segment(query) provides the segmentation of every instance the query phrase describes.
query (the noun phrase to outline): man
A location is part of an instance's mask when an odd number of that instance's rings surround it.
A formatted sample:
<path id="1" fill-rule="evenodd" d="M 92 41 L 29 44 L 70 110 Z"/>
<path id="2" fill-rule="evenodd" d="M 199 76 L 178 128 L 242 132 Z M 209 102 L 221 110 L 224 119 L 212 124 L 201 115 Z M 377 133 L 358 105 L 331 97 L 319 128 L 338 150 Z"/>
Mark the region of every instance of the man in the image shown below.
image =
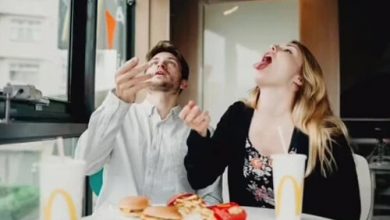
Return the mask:
<path id="1" fill-rule="evenodd" d="M 169 198 L 176 194 L 184 192 L 195 192 L 188 183 L 186 171 L 183 164 L 184 158 L 187 152 L 186 140 L 189 134 L 190 130 L 178 116 L 181 109 L 178 105 L 178 99 L 181 91 L 188 87 L 189 68 L 186 61 L 177 48 L 167 41 L 160 41 L 147 55 L 148 63 L 140 64 L 138 58 L 133 58 L 120 67 L 116 74 L 116 90 L 110 92 L 100 107 L 92 114 L 88 128 L 80 137 L 76 152 L 76 157 L 87 161 L 87 174 L 91 175 L 99 171 L 104 165 L 104 173 L 102 190 L 97 202 L 97 206 L 104 203 L 117 204 L 121 198 L 130 195 L 146 195 L 156 204 L 166 203 Z M 137 92 L 144 88 L 148 89 L 145 100 L 139 104 L 134 102 Z M 209 189 L 198 192 L 201 196 L 210 195 L 208 201 L 212 198 Z M 216 192 L 214 198 L 220 199 L 220 192 Z"/>

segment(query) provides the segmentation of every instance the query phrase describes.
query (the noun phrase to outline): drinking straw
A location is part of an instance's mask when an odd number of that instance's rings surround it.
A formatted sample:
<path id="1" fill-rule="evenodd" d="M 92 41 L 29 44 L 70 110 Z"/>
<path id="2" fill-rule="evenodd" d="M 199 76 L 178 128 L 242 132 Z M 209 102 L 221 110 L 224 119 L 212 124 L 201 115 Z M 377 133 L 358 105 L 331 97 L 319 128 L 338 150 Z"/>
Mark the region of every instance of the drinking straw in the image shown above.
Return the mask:
<path id="1" fill-rule="evenodd" d="M 59 156 L 62 158 L 65 158 L 64 149 L 64 141 L 62 137 L 57 137 L 56 142 Z"/>
<path id="2" fill-rule="evenodd" d="M 278 128 L 278 132 L 281 143 L 285 154 L 288 154 L 288 148 L 284 140 L 283 136 L 283 132 L 280 126 Z"/>

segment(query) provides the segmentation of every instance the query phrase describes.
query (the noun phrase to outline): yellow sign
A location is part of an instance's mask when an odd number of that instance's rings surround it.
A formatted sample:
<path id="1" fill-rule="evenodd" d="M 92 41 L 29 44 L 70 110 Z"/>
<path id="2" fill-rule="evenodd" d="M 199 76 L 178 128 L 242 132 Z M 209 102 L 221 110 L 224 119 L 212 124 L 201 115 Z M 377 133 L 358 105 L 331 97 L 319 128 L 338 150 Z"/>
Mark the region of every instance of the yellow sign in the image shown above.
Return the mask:
<path id="1" fill-rule="evenodd" d="M 77 210 L 75 205 L 73 201 L 71 196 L 66 191 L 59 189 L 58 189 L 51 193 L 51 194 L 48 201 L 47 206 L 45 206 L 44 211 L 44 220 L 52 220 L 52 210 L 54 202 L 57 196 L 62 196 L 65 200 L 66 203 L 68 207 L 69 215 L 71 220 L 78 220 L 77 215 Z"/>
<path id="2" fill-rule="evenodd" d="M 297 216 L 301 214 L 302 210 L 303 189 L 303 188 L 297 181 L 294 177 L 290 176 L 284 176 L 280 181 L 279 186 L 278 184 L 276 193 L 277 191 L 276 201 L 278 201 L 276 204 L 275 213 L 276 211 L 276 216 L 279 216 L 281 211 L 282 203 L 282 196 L 286 187 L 284 186 L 286 185 L 288 181 L 292 183 L 295 195 L 295 205 L 296 203 L 295 213 Z"/>

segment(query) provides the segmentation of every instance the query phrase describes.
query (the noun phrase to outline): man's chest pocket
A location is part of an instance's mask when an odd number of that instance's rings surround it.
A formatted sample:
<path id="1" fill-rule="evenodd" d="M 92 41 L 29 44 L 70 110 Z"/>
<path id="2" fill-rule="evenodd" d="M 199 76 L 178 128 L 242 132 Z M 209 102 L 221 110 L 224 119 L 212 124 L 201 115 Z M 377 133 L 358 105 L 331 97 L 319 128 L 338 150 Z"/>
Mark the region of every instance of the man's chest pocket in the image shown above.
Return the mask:
<path id="1" fill-rule="evenodd" d="M 172 139 L 170 143 L 166 143 L 165 148 L 165 152 L 164 160 L 166 171 L 167 176 L 166 177 L 168 182 L 172 183 L 172 187 L 183 182 L 184 181 L 185 183 L 187 178 L 186 173 L 186 171 L 184 165 L 184 158 L 187 153 L 187 149 L 186 140 L 181 140 L 177 139 L 173 141 L 172 142 Z"/>

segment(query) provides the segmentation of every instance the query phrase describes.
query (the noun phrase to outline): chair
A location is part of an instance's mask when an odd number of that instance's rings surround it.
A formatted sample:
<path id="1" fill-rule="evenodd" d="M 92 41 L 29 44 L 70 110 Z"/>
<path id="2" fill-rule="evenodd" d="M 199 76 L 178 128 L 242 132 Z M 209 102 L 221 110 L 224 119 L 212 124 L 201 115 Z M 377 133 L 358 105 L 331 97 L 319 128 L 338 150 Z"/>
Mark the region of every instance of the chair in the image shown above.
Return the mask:
<path id="1" fill-rule="evenodd" d="M 355 154 L 354 155 L 354 160 L 356 165 L 356 169 L 358 180 L 360 194 L 361 208 L 361 215 L 360 220 L 364 220 L 371 219 L 372 217 L 373 211 L 372 213 L 373 205 L 373 195 L 374 195 L 373 191 L 374 187 L 372 183 L 372 178 L 367 160 L 363 157 L 359 155 Z"/>
<path id="2" fill-rule="evenodd" d="M 103 180 L 103 168 L 96 173 L 90 176 L 89 179 L 89 184 L 92 190 L 95 194 L 97 196 L 99 196 L 102 186 Z"/>

